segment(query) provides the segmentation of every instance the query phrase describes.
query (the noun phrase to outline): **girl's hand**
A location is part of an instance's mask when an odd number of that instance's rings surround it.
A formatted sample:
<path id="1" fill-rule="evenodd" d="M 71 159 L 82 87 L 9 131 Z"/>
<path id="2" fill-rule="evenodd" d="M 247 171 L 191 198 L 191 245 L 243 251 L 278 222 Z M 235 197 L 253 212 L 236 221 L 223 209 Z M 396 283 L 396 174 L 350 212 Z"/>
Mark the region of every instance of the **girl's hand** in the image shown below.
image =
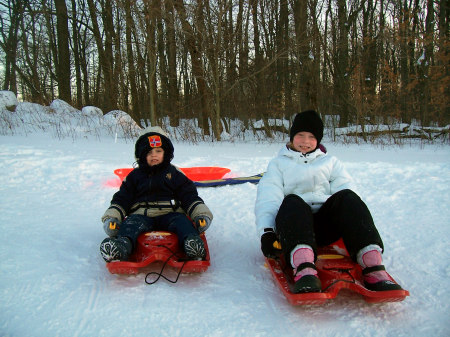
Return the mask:
<path id="1" fill-rule="evenodd" d="M 274 231 L 270 228 L 266 228 L 264 233 L 262 234 L 261 239 L 261 249 L 265 257 L 271 258 L 275 258 L 279 255 L 280 251 L 280 245 L 278 241 L 278 237 Z"/>

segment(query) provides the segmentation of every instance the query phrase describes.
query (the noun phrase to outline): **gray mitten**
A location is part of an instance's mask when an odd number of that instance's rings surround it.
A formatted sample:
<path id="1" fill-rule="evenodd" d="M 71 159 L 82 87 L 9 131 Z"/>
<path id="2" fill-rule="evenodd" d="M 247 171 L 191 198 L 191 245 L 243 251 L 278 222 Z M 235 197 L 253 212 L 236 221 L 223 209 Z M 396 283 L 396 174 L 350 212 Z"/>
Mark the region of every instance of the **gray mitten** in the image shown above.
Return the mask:
<path id="1" fill-rule="evenodd" d="M 103 223 L 104 230 L 106 234 L 110 237 L 114 237 L 117 236 L 119 229 L 119 225 L 120 223 L 118 219 L 116 218 L 107 218 Z"/>
<path id="2" fill-rule="evenodd" d="M 194 219 L 194 221 L 195 225 L 199 233 L 201 233 L 207 230 L 209 227 L 211 223 L 211 219 L 209 217 L 205 216 L 199 216 Z"/>

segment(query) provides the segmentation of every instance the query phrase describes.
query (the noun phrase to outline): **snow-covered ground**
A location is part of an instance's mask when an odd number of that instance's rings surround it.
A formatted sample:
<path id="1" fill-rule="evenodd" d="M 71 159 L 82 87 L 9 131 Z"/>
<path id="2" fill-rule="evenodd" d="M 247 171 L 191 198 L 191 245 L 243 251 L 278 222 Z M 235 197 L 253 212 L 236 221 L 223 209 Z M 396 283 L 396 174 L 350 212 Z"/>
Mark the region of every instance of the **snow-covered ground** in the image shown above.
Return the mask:
<path id="1" fill-rule="evenodd" d="M 411 294 L 402 303 L 368 304 L 358 295 L 343 290 L 335 299 L 321 306 L 290 306 L 279 290 L 264 263 L 255 229 L 254 206 L 257 185 L 248 184 L 199 189 L 199 193 L 214 213 L 215 218 L 207 234 L 211 257 L 211 266 L 205 273 L 182 275 L 175 285 L 162 280 L 153 285 L 144 284 L 144 273 L 133 276 L 120 276 L 109 274 L 99 254 L 99 244 L 105 236 L 100 219 L 116 189 L 106 186 L 107 182 L 114 178 L 113 169 L 132 166 L 135 144 L 109 136 L 59 139 L 41 132 L 0 136 L 0 230 L 2 237 L 0 248 L 0 336 L 317 336 L 450 336 L 450 244 L 450 146 L 425 146 L 383 147 L 326 144 L 329 153 L 337 156 L 344 162 L 359 186 L 359 193 L 369 206 L 385 244 L 384 261 L 388 271 Z M 175 141 L 175 164 L 182 167 L 199 166 L 220 166 L 230 168 L 235 176 L 253 175 L 264 171 L 269 161 L 278 151 L 283 143 L 201 143 L 194 145 Z"/>

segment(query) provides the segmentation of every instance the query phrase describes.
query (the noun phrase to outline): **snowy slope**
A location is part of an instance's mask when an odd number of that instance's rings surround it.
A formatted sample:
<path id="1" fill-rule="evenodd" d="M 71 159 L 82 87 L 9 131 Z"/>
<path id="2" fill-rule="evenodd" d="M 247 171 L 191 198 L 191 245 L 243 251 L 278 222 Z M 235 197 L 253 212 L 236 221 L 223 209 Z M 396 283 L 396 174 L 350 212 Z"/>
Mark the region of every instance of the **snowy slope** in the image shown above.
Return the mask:
<path id="1" fill-rule="evenodd" d="M 450 150 L 448 146 L 432 147 L 375 148 L 370 146 L 339 146 L 327 144 L 328 151 L 342 159 L 360 187 L 359 192 L 370 208 L 385 243 L 385 264 L 388 270 L 411 295 L 401 303 L 367 304 L 357 295 L 344 291 L 335 299 L 322 306 L 293 307 L 287 303 L 265 267 L 254 227 L 254 206 L 256 186 L 251 184 L 199 189 L 200 194 L 213 211 L 215 218 L 207 234 L 212 260 L 211 268 L 203 274 L 183 275 L 175 286 L 162 280 L 151 286 L 144 284 L 145 273 L 134 276 L 119 276 L 109 274 L 98 252 L 99 244 L 104 237 L 100 217 L 108 206 L 114 190 L 104 184 L 114 177 L 113 170 L 133 164 L 133 144 L 108 137 L 60 140 L 46 134 L 34 133 L 28 135 L 0 136 L 0 204 L 2 243 L 0 247 L 0 336 L 273 336 L 450 336 L 450 307 L 448 298 L 450 291 L 449 243 L 450 233 Z M 242 143 L 204 143 L 193 145 L 175 142 L 175 164 L 181 166 L 221 166 L 231 168 L 233 175 L 250 175 L 263 172 L 282 144 Z"/>

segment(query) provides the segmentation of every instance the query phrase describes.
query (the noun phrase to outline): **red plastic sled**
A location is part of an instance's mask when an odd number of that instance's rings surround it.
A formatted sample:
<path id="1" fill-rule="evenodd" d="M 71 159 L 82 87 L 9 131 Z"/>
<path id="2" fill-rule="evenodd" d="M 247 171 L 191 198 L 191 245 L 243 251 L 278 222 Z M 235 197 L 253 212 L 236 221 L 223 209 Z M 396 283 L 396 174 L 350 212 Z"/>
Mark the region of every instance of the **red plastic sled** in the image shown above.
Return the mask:
<path id="1" fill-rule="evenodd" d="M 227 168 L 219 167 L 189 167 L 187 168 L 180 168 L 181 172 L 182 170 L 186 176 L 193 181 L 200 181 L 220 179 L 226 174 L 230 172 L 231 170 Z M 119 177 L 121 181 L 134 169 L 132 168 L 122 168 L 114 170 L 114 173 Z"/>
<path id="2" fill-rule="evenodd" d="M 210 256 L 205 234 L 203 232 L 200 236 L 204 243 L 207 254 L 205 260 L 188 260 L 186 256 L 179 246 L 177 235 L 173 233 L 164 231 L 153 231 L 142 234 L 138 237 L 136 249 L 128 261 L 113 261 L 105 265 L 112 274 L 135 274 L 139 273 L 141 269 L 148 266 L 154 262 L 160 261 L 180 270 L 184 273 L 195 272 L 203 272 L 207 270 L 210 265 Z"/>
<path id="3" fill-rule="evenodd" d="M 291 292 L 291 288 L 293 284 L 293 276 L 292 267 L 285 268 L 282 264 L 282 259 L 266 259 L 268 265 L 273 277 L 290 304 L 295 305 L 323 304 L 328 300 L 336 297 L 341 289 L 349 289 L 362 295 L 365 301 L 370 303 L 389 302 L 395 302 L 404 300 L 410 293 L 405 290 L 377 291 L 371 291 L 364 287 L 362 279 L 362 272 L 361 267 L 350 259 L 341 240 L 329 246 L 318 249 L 318 257 L 316 263 L 318 274 L 322 284 L 322 292 L 318 293 L 306 293 L 296 294 Z"/>

